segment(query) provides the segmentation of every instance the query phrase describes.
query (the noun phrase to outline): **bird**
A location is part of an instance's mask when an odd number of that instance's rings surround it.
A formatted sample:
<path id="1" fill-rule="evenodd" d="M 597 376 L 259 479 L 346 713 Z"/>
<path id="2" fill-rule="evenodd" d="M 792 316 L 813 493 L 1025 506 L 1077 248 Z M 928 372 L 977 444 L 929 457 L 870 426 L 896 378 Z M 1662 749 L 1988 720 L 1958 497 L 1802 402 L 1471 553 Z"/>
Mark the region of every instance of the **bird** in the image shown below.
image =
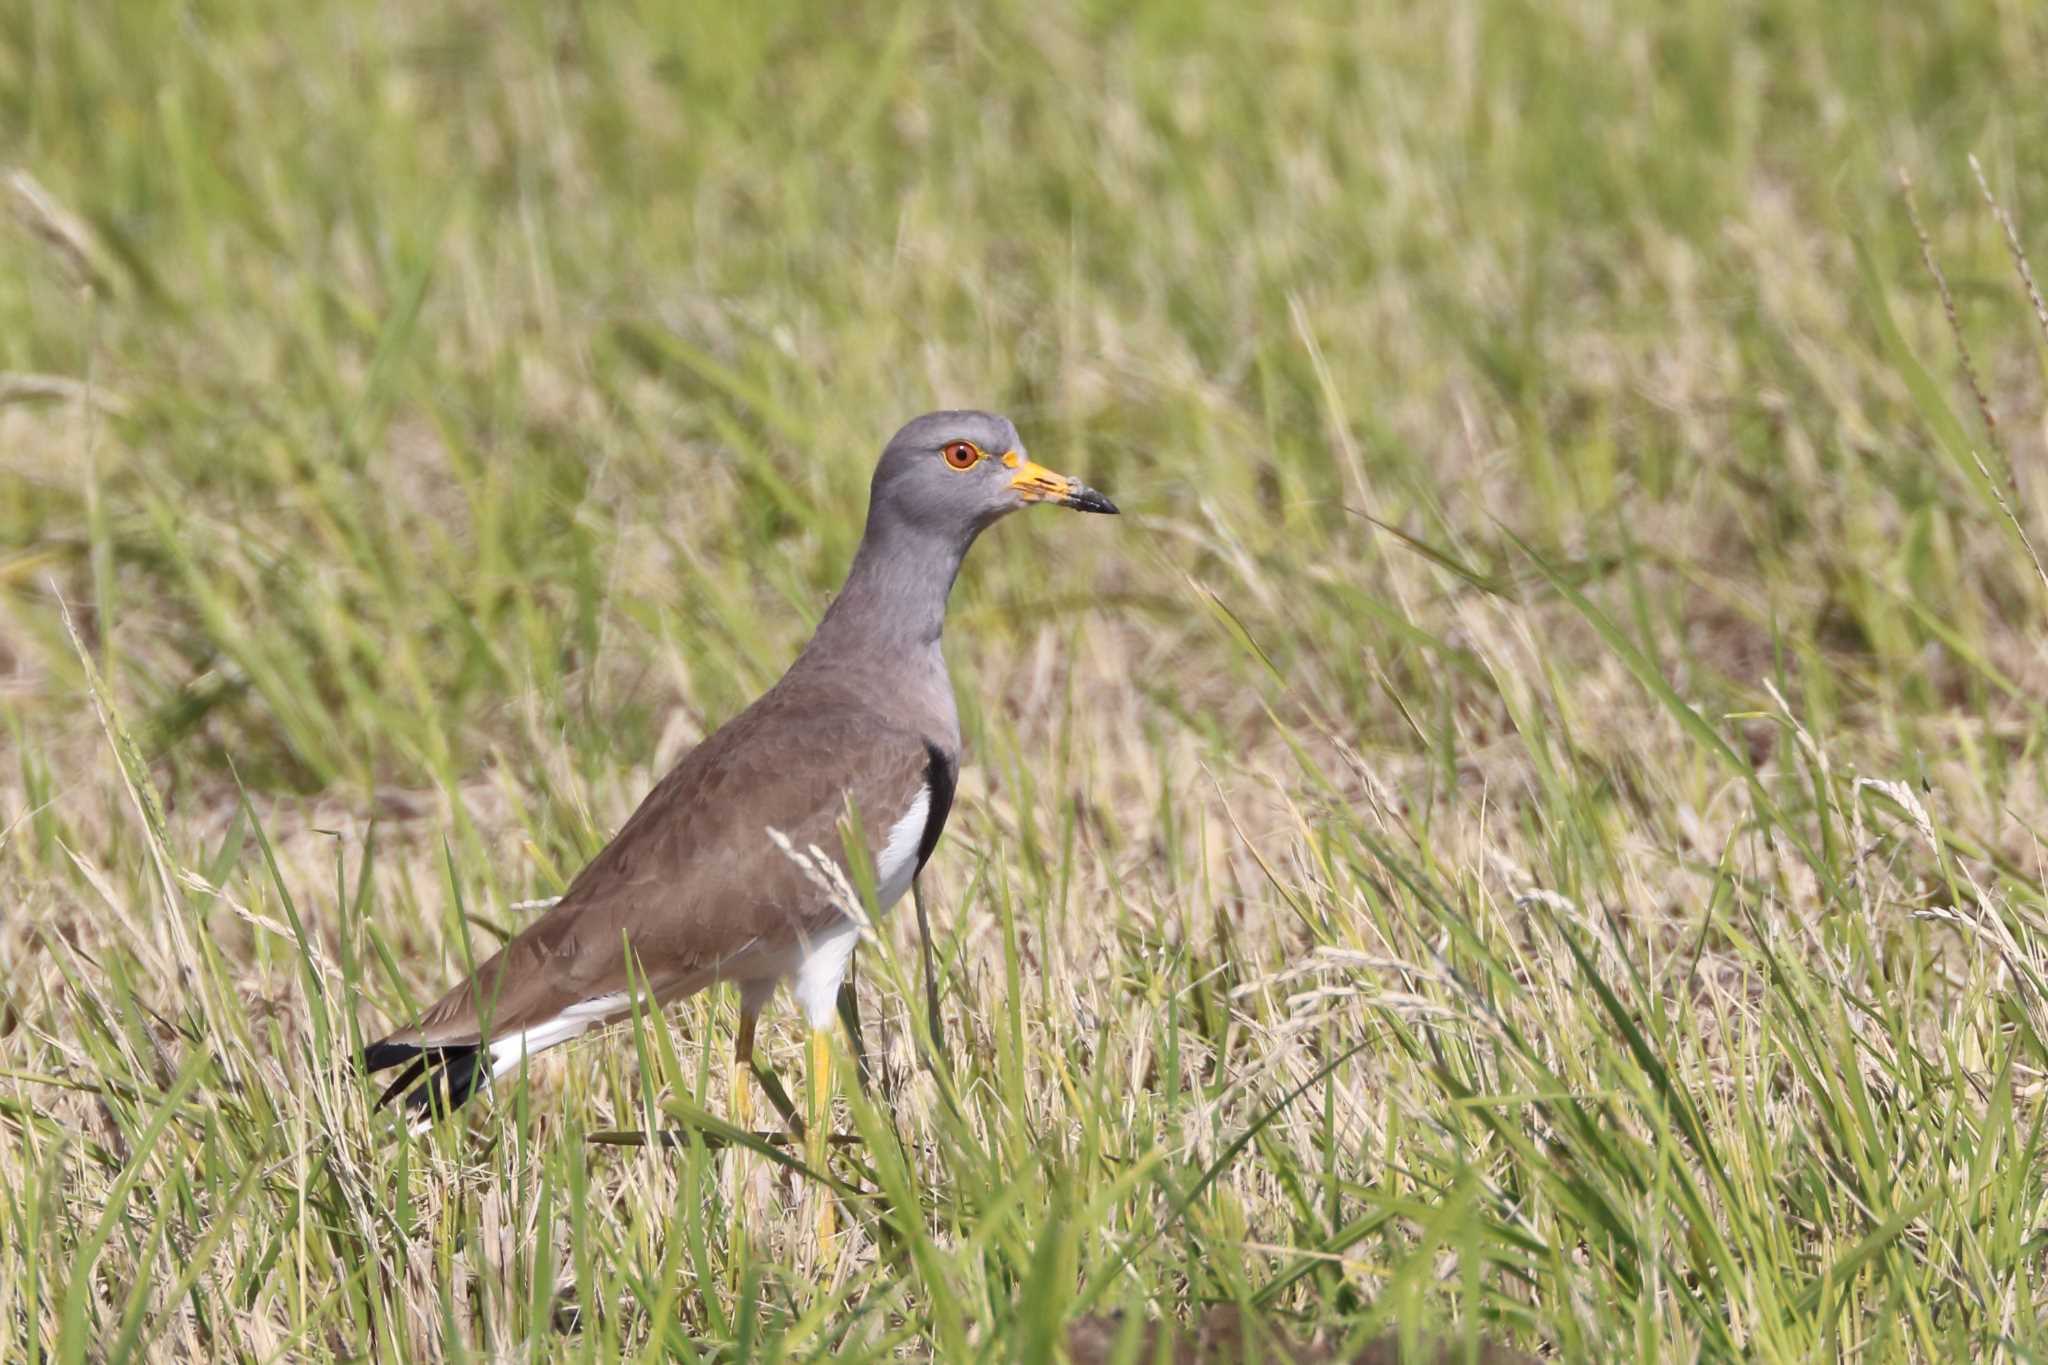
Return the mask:
<path id="1" fill-rule="evenodd" d="M 518 1069 L 525 1059 L 629 1014 L 729 981 L 739 987 L 740 1015 L 733 1060 L 733 1122 L 749 1126 L 755 1023 L 780 984 L 788 981 L 809 1030 L 810 1138 L 822 1141 L 831 1062 L 829 1027 L 861 926 L 804 853 L 815 848 L 850 873 L 856 828 L 880 911 L 900 900 L 934 852 L 953 802 L 961 756 L 960 720 L 941 642 L 948 597 L 964 558 L 980 533 L 1008 514 L 1039 503 L 1110 515 L 1119 510 L 1102 492 L 1032 461 L 1012 421 L 990 412 L 951 409 L 915 417 L 889 440 L 874 470 L 863 535 L 842 587 L 781 679 L 684 756 L 545 912 L 409 1024 L 366 1046 L 359 1061 L 365 1073 L 404 1067 L 377 1104 L 399 1097 L 418 1128 L 461 1106 L 484 1084 Z"/>

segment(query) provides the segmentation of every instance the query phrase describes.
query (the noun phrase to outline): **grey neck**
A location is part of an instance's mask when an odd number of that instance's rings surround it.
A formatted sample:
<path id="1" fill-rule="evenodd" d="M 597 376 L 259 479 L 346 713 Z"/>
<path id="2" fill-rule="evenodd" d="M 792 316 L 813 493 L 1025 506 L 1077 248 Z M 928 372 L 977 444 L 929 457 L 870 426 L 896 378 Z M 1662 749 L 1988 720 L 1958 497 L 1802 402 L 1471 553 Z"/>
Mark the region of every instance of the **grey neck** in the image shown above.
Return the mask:
<path id="1" fill-rule="evenodd" d="M 884 517 L 871 517 L 843 587 L 821 621 L 802 657 L 863 657 L 890 668 L 915 669 L 935 666 L 942 675 L 945 668 L 939 646 L 949 592 L 974 535 L 971 531 L 963 538 Z"/>

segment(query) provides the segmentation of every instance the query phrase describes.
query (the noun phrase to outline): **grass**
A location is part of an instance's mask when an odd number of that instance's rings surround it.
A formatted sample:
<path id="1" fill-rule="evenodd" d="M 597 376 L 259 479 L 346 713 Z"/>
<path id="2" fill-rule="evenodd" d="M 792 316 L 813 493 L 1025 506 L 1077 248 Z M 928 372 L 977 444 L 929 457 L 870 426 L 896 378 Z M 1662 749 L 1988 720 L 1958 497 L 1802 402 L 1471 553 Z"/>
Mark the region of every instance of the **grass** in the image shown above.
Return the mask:
<path id="1" fill-rule="evenodd" d="M 2048 914 L 2044 791 L 2048 341 L 1970 155 L 2039 268 L 2048 257 L 2038 6 L 1458 0 L 1442 5 L 723 6 L 23 4 L 1 10 L 0 447 L 0 1359 L 1057 1360 L 1063 1322 L 1101 1309 L 1181 1316 L 1240 1302 L 1338 1338 L 1451 1329 L 1578 1359 L 2036 1359 L 2048 1353 Z M 559 890 L 668 764 L 781 671 L 850 558 L 872 455 L 904 416 L 946 403 L 1011 412 L 1039 457 L 1112 493 L 1122 521 L 1021 517 L 983 541 L 956 591 L 949 643 L 970 751 L 951 828 L 930 872 L 951 1067 L 945 1084 L 917 1063 L 922 999 L 908 914 L 862 953 L 861 984 L 888 1102 L 841 1115 L 868 1143 L 833 1166 L 860 1227 L 837 1270 L 808 1263 L 805 1174 L 754 1158 L 762 1221 L 734 1243 L 730 1154 L 593 1144 L 590 1135 L 721 1113 L 734 1001 L 709 995 L 565 1051 L 418 1141 L 374 1121 L 346 1059 Z M 793 1083 L 802 1045 L 783 1010 L 764 1054 Z"/>

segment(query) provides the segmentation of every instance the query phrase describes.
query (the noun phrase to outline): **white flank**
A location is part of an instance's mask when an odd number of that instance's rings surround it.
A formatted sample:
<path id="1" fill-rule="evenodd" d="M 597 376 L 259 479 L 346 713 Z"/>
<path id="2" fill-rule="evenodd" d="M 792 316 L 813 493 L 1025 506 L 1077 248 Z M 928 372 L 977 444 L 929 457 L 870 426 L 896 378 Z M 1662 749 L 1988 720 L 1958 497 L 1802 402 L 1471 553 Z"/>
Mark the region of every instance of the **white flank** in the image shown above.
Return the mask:
<path id="1" fill-rule="evenodd" d="M 916 871 L 918 850 L 926 828 L 930 807 L 930 787 L 922 784 L 908 809 L 892 826 L 876 860 L 877 911 L 885 912 L 908 891 Z"/>
<path id="2" fill-rule="evenodd" d="M 793 993 L 812 1028 L 828 1028 L 836 1016 L 838 992 L 863 926 L 846 919 L 824 929 L 798 946 Z M 906 810 L 891 826 L 876 859 L 876 912 L 885 912 L 907 892 L 916 873 L 918 849 L 925 831 L 930 805 L 930 787 L 922 785 Z"/>
<path id="3" fill-rule="evenodd" d="M 625 992 L 618 992 L 577 1002 L 552 1019 L 516 1034 L 494 1040 L 489 1046 L 489 1076 L 494 1079 L 516 1069 L 524 1059 L 578 1036 L 591 1026 L 625 1009 L 631 999 Z"/>

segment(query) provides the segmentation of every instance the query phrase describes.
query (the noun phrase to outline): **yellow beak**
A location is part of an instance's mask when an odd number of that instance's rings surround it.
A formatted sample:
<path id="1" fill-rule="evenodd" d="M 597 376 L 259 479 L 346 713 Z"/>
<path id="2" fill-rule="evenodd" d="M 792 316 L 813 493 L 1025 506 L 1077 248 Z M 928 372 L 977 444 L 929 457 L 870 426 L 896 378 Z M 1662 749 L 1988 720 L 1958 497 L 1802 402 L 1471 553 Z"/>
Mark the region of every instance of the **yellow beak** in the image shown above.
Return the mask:
<path id="1" fill-rule="evenodd" d="M 1003 464 L 1013 471 L 1010 487 L 1019 492 L 1025 502 L 1053 501 L 1072 509 L 1105 514 L 1116 514 L 1118 509 L 1108 498 L 1074 478 L 1056 472 L 1025 458 L 1014 450 L 1002 456 Z"/>

